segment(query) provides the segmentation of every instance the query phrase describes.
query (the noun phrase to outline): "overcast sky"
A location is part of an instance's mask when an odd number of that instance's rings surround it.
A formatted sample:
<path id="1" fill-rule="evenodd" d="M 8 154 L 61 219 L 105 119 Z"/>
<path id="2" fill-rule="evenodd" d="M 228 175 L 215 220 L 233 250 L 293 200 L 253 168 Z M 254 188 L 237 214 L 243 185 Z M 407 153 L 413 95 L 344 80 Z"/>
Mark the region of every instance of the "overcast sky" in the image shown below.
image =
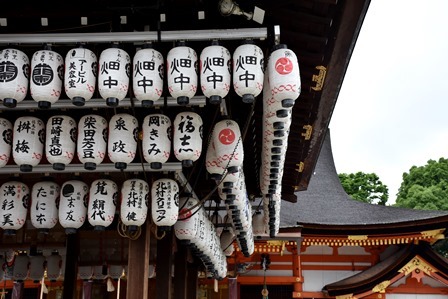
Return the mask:
<path id="1" fill-rule="evenodd" d="M 370 5 L 354 50 L 330 124 L 333 152 L 338 173 L 351 173 L 359 171 L 377 174 L 382 182 L 389 187 L 389 204 L 394 203 L 402 178 L 403 172 L 408 172 L 413 165 L 422 166 L 430 159 L 436 160 L 442 157 L 448 157 L 448 0 L 428 0 L 424 1 L 404 0 L 373 0 Z"/>

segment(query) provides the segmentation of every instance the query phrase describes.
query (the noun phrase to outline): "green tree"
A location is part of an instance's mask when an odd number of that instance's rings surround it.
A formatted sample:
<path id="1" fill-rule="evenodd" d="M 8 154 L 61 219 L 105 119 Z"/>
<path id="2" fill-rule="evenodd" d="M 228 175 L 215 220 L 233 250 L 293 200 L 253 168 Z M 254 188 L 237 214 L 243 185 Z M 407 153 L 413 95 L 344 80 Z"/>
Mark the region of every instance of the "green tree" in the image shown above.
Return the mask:
<path id="1" fill-rule="evenodd" d="M 381 182 L 378 176 L 374 173 L 370 173 L 358 172 L 356 173 L 349 173 L 351 174 L 342 173 L 338 175 L 342 185 L 344 189 L 352 198 L 356 200 L 373 204 L 385 205 L 388 199 L 388 187 Z"/>
<path id="2" fill-rule="evenodd" d="M 403 207 L 415 209 L 430 210 L 448 210 L 448 159 L 441 158 L 437 161 L 433 160 L 429 160 L 425 166 L 412 166 L 409 171 L 409 173 L 403 173 L 403 180 L 399 189 L 395 205 L 399 207 Z"/>

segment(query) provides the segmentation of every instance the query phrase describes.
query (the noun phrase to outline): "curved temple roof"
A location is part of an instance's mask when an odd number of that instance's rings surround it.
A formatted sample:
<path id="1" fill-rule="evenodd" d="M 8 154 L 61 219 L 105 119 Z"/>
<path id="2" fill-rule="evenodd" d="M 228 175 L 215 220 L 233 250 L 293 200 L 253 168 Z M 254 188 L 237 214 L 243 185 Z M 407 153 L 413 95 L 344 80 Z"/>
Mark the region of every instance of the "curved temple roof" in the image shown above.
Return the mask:
<path id="1" fill-rule="evenodd" d="M 438 229 L 448 226 L 448 211 L 425 211 L 369 204 L 353 200 L 344 190 L 339 180 L 334 163 L 329 132 L 328 132 L 323 145 L 313 174 L 308 189 L 297 193 L 297 203 L 282 202 L 281 217 L 281 228 L 303 226 L 302 232 L 311 229 L 341 230 L 350 227 L 354 229 L 366 229 L 384 228 L 393 229 L 401 227 L 416 230 L 417 225 L 438 225 Z"/>

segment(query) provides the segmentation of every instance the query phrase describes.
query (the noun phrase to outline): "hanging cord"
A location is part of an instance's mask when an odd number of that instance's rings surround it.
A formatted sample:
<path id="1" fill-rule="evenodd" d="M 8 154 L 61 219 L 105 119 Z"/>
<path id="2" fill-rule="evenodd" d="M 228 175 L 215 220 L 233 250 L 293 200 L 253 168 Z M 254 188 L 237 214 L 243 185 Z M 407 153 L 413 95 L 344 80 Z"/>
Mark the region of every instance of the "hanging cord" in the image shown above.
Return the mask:
<path id="1" fill-rule="evenodd" d="M 120 218 L 119 217 L 119 222 L 117 226 L 117 231 L 120 236 L 124 238 L 127 238 L 131 240 L 136 240 L 140 237 L 141 233 L 141 227 L 138 226 L 136 231 L 130 232 L 128 230 L 128 226 L 127 226 L 122 222 Z"/>

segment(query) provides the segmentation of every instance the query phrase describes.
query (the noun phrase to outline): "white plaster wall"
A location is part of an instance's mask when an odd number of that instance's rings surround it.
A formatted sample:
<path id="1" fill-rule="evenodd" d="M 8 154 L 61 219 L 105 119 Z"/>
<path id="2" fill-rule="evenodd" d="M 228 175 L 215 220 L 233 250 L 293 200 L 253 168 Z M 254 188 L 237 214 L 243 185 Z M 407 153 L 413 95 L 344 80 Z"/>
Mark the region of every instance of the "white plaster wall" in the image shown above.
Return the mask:
<path id="1" fill-rule="evenodd" d="M 366 250 L 362 247 L 356 246 L 343 246 L 338 248 L 338 254 L 341 255 L 370 255 L 370 253 L 365 251 Z"/>
<path id="2" fill-rule="evenodd" d="M 316 292 L 321 291 L 324 286 L 331 283 L 341 280 L 356 274 L 361 271 L 323 271 L 305 270 L 301 272 L 303 272 L 304 280 L 303 287 L 303 291 L 308 292 Z"/>

